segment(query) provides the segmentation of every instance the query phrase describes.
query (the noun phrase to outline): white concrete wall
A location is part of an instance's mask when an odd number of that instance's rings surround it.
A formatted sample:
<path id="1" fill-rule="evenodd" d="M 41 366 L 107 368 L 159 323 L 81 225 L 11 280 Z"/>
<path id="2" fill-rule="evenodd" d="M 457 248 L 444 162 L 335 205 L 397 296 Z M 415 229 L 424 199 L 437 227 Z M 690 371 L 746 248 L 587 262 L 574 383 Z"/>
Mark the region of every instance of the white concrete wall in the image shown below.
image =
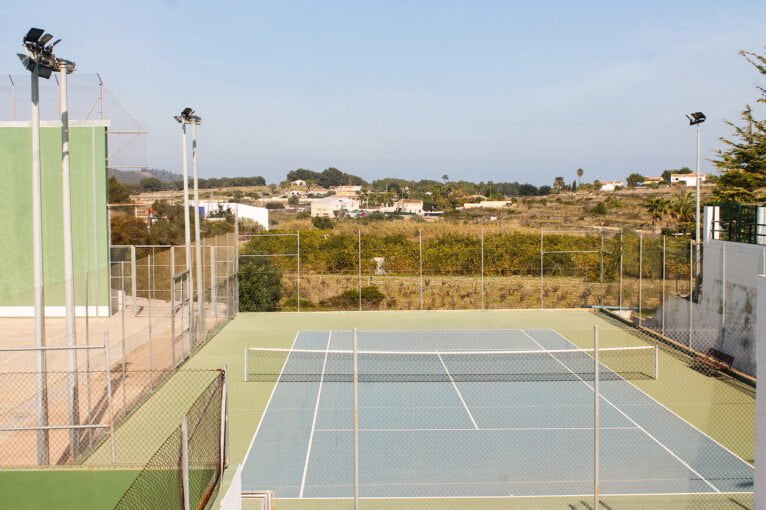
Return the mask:
<path id="1" fill-rule="evenodd" d="M 254 221 L 263 227 L 267 232 L 269 229 L 269 209 L 262 207 L 257 207 L 245 204 L 222 202 L 211 202 L 213 201 L 204 202 L 200 201 L 200 207 L 204 208 L 203 214 L 207 214 L 218 210 L 220 204 L 225 209 L 230 209 L 238 218 L 246 218 Z"/>

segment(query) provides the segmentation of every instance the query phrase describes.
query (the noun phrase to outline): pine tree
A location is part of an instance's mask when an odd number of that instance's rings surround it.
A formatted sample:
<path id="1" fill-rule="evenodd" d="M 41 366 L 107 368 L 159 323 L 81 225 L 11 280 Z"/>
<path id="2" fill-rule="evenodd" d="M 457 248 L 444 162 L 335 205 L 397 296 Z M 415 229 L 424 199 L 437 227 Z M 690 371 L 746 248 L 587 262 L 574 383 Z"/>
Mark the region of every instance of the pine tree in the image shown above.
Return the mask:
<path id="1" fill-rule="evenodd" d="M 763 198 L 756 192 L 761 188 L 766 187 L 766 120 L 759 120 L 755 118 L 751 107 L 747 105 L 740 116 L 745 125 L 739 126 L 729 121 L 725 122 L 734 129 L 733 139 L 721 138 L 722 142 L 728 147 L 724 150 L 716 151 L 718 158 L 713 162 L 722 174 L 717 183 L 714 192 L 715 199 L 721 202 L 738 202 L 751 203 Z M 766 77 L 766 56 L 741 50 L 740 54 L 755 67 L 758 72 Z M 766 89 L 759 87 L 762 97 L 757 101 L 766 103 Z"/>

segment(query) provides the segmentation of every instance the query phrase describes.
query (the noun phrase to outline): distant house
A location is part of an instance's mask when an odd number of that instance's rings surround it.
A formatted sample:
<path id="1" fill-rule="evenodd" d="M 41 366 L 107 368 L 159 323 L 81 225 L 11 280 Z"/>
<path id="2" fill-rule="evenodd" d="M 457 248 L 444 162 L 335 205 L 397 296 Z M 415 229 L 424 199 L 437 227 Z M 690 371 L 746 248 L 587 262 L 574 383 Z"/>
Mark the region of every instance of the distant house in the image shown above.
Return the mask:
<path id="1" fill-rule="evenodd" d="M 257 207 L 245 204 L 224 202 L 201 202 L 199 203 L 200 209 L 200 214 L 206 218 L 212 213 L 216 213 L 217 211 L 229 209 L 237 218 L 246 218 L 251 220 L 258 224 L 266 230 L 269 230 L 269 209 L 262 207 Z"/>
<path id="2" fill-rule="evenodd" d="M 644 181 L 644 185 L 655 184 L 661 184 L 664 180 L 661 176 L 657 176 L 655 177 L 645 177 L 643 183 Z"/>
<path id="3" fill-rule="evenodd" d="M 338 186 L 333 188 L 337 196 L 342 196 L 351 197 L 355 196 L 361 192 L 362 187 L 359 185 L 346 185 L 342 186 Z"/>
<path id="4" fill-rule="evenodd" d="M 329 197 L 311 200 L 311 217 L 326 217 L 331 218 L 337 216 L 337 212 L 347 212 L 359 210 L 360 205 L 360 201 L 356 198 L 336 195 Z"/>
<path id="5" fill-rule="evenodd" d="M 696 187 L 698 177 L 701 183 L 706 181 L 706 174 L 687 173 L 685 174 L 671 174 L 671 178 L 670 180 L 671 184 L 678 184 L 683 183 L 684 186 L 689 187 Z"/>
<path id="6" fill-rule="evenodd" d="M 411 214 L 418 215 L 422 216 L 424 212 L 423 207 L 424 203 L 422 200 L 410 199 L 402 199 L 394 203 L 394 208 L 396 212 L 407 214 Z"/>
<path id="7" fill-rule="evenodd" d="M 482 208 L 489 209 L 499 209 L 512 206 L 512 201 L 504 200 L 497 201 L 495 200 L 484 200 L 484 201 L 473 203 L 467 203 L 463 204 L 463 208 L 466 209 Z"/>
<path id="8" fill-rule="evenodd" d="M 601 186 L 600 191 L 614 191 L 619 187 L 624 187 L 625 185 L 626 184 L 622 181 L 603 181 L 605 182 L 601 182 Z"/>
<path id="9" fill-rule="evenodd" d="M 300 179 L 296 179 L 296 180 L 290 182 L 291 185 L 296 186 L 303 187 L 307 186 L 307 182 L 304 180 Z"/>

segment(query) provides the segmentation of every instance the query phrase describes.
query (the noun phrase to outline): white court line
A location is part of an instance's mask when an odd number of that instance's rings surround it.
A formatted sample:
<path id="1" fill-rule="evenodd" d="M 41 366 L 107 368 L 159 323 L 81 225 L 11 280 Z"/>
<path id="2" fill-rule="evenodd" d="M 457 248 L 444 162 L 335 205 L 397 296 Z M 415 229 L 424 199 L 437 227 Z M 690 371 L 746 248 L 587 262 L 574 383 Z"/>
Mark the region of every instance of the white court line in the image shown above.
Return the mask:
<path id="1" fill-rule="evenodd" d="M 302 477 L 299 497 L 303 497 L 304 490 L 310 458 L 310 456 L 317 419 L 323 384 L 328 357 L 329 348 L 332 337 L 332 331 L 330 331 L 326 346 L 326 351 L 323 363 L 321 376 L 317 394 L 310 435 L 307 450 Z"/>
<path id="2" fill-rule="evenodd" d="M 479 430 L 479 428 L 473 416 L 462 395 L 449 370 L 443 360 L 441 355 L 437 350 L 437 355 L 455 390 L 467 413 L 475 429 Z"/>
<path id="3" fill-rule="evenodd" d="M 362 500 L 430 500 L 435 499 L 442 500 L 485 499 L 512 499 L 516 500 L 525 499 L 556 498 L 593 498 L 593 493 L 585 494 L 569 494 L 515 495 L 486 496 L 482 495 L 470 496 L 402 496 L 397 497 L 383 496 L 363 496 L 358 499 Z M 602 493 L 602 497 L 653 497 L 676 496 L 680 497 L 693 496 L 703 496 L 711 493 L 695 492 L 676 492 L 672 493 Z M 322 496 L 318 497 L 302 498 L 303 501 L 320 500 L 352 500 L 355 498 L 346 496 L 340 497 L 330 497 Z M 741 496 L 752 495 L 754 491 L 731 492 L 719 492 L 719 496 Z M 282 497 L 278 500 L 295 500 L 300 499 L 295 497 Z M 321 485 L 321 487 L 329 487 L 332 485 Z M 535 481 L 530 483 L 538 484 L 540 482 Z M 592 479 L 587 482 L 592 482 Z"/>
<path id="4" fill-rule="evenodd" d="M 609 405 L 640 429 L 651 439 L 675 458 L 693 473 L 713 489 L 716 493 L 722 492 L 697 471 L 669 448 L 642 427 L 634 420 L 623 411 L 601 394 L 597 396 L 602 399 Z M 590 389 L 595 392 L 594 388 L 557 358 L 551 354 L 551 357 L 564 367 Z M 542 345 L 524 330 L 521 331 L 526 335 L 542 349 L 545 350 Z M 564 337 L 567 342 L 569 341 Z"/>
<path id="5" fill-rule="evenodd" d="M 594 427 L 517 427 L 513 428 L 477 428 L 475 429 L 467 428 L 378 428 L 360 429 L 360 432 L 433 432 L 456 431 L 481 432 L 490 431 L 580 431 L 593 431 Z M 353 429 L 332 428 L 330 429 L 316 429 L 315 432 L 352 432 Z M 601 430 L 641 430 L 637 427 L 602 427 Z"/>
<path id="6" fill-rule="evenodd" d="M 625 382 L 629 384 L 634 388 L 659 406 L 666 410 L 683 422 L 720 447 L 741 461 L 752 469 L 755 469 L 753 465 L 707 434 L 681 416 L 653 397 L 627 379 L 621 378 Z M 563 335 L 554 329 L 547 330 L 538 330 L 541 331 L 551 331 L 571 345 L 576 345 Z"/>
<path id="7" fill-rule="evenodd" d="M 290 356 L 288 355 L 284 363 L 276 382 L 275 383 L 266 405 L 260 418 L 247 450 L 243 459 L 243 468 L 248 459 L 256 438 L 261 427 L 277 388 L 279 385 L 279 381 L 281 378 Z M 297 331 L 291 346 L 291 350 L 294 347 L 301 332 L 302 331 Z"/>

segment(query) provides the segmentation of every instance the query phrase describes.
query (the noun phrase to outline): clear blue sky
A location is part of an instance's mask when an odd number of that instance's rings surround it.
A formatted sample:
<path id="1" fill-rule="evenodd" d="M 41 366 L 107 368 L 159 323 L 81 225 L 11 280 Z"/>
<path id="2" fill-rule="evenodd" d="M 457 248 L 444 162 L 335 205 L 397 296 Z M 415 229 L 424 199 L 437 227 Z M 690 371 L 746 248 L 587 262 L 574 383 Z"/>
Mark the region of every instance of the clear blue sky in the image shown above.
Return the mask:
<path id="1" fill-rule="evenodd" d="M 736 53 L 741 49 L 762 51 L 766 42 L 766 2 L 760 1 L 461 1 L 165 1 L 39 1 L 34 9 L 16 1 L 4 6 L 0 35 L 0 71 L 21 72 L 14 53 L 20 50 L 20 39 L 30 26 L 40 26 L 63 38 L 57 52 L 77 61 L 81 73 L 98 73 L 150 131 L 148 160 L 151 167 L 180 170 L 178 127 L 171 117 L 188 104 L 205 119 L 200 134 L 200 171 L 203 176 L 263 175 L 270 181 L 281 181 L 288 170 L 301 167 L 319 170 L 332 165 L 370 180 L 385 176 L 438 179 L 444 172 L 454 179 L 522 181 L 549 185 L 557 174 L 573 180 L 577 166 L 585 169 L 585 180 L 622 178 L 634 170 L 652 176 L 664 169 L 694 164 L 694 131 L 685 124 L 684 113 L 701 110 L 709 116 L 702 135 L 706 157 L 718 143 L 718 137 L 729 133 L 722 119 L 735 119 L 745 103 L 757 99 L 758 74 Z"/>

